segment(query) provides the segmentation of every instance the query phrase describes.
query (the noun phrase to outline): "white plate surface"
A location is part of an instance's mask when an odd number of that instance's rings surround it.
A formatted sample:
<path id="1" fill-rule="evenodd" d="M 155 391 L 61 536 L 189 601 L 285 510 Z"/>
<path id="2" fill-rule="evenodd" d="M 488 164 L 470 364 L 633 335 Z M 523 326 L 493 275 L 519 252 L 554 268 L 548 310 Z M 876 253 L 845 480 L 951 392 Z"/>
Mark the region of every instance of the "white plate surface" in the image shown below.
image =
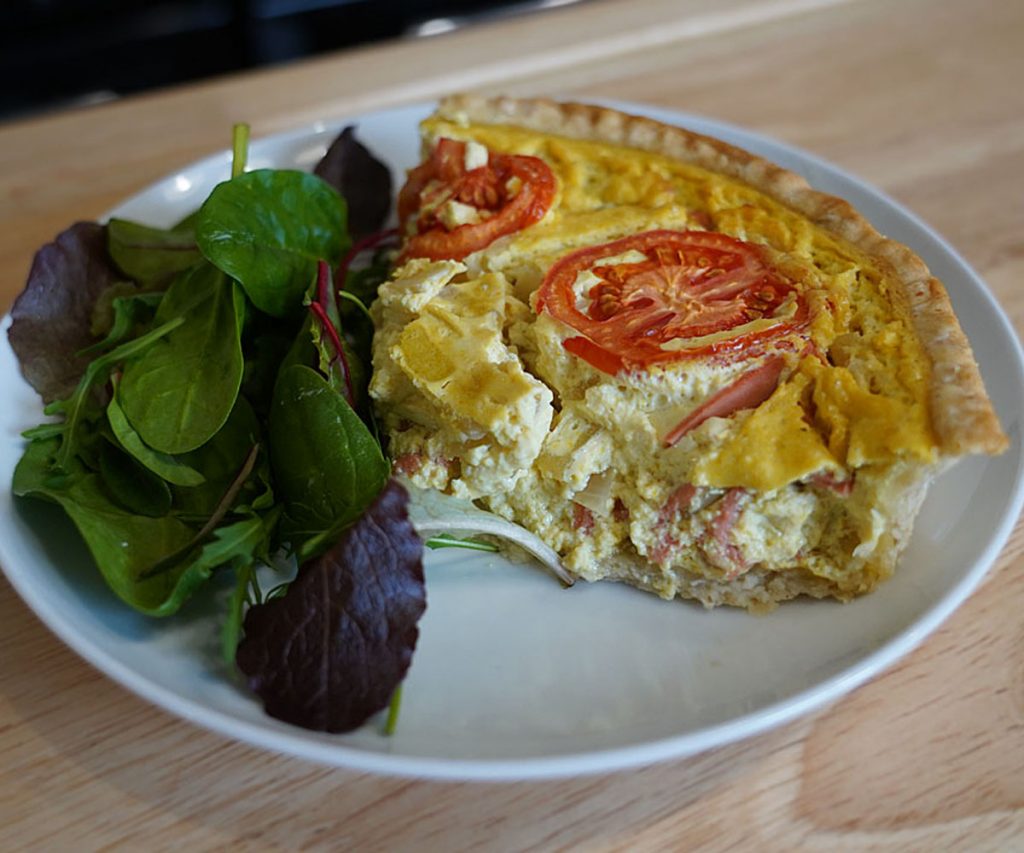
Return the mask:
<path id="1" fill-rule="evenodd" d="M 767 729 L 841 696 L 905 654 L 941 623 L 973 590 L 1004 545 L 1024 500 L 1021 445 L 1024 363 L 1013 329 L 982 282 L 943 239 L 879 192 L 821 160 L 755 134 L 698 117 L 617 104 L 733 142 L 805 175 L 815 187 L 849 199 L 881 231 L 913 247 L 946 284 L 1013 446 L 1002 458 L 963 460 L 932 487 L 897 575 L 874 594 L 849 604 L 794 601 L 767 617 L 658 599 L 622 586 L 581 584 L 565 592 L 541 570 L 495 557 L 441 552 L 427 555 L 428 609 L 404 696 L 398 734 L 384 738 L 377 720 L 344 737 L 308 732 L 271 719 L 220 665 L 217 650 L 220 610 L 206 595 L 170 621 L 151 621 L 127 609 L 105 588 L 70 523 L 48 504 L 13 500 L 7 485 L 24 445 L 18 434 L 41 420 L 40 404 L 19 374 L 4 333 L 0 348 L 0 562 L 11 583 L 42 620 L 79 654 L 124 686 L 176 715 L 234 738 L 315 761 L 364 770 L 436 778 L 506 779 L 551 777 L 616 769 L 699 752 Z M 228 172 L 230 155 L 221 152 L 166 178 L 119 206 L 115 214 L 167 226 L 195 208 Z M 430 110 L 422 105 L 357 117 L 360 137 L 400 175 L 417 157 L 416 122 Z M 344 121 L 254 142 L 249 166 L 312 167 Z"/>

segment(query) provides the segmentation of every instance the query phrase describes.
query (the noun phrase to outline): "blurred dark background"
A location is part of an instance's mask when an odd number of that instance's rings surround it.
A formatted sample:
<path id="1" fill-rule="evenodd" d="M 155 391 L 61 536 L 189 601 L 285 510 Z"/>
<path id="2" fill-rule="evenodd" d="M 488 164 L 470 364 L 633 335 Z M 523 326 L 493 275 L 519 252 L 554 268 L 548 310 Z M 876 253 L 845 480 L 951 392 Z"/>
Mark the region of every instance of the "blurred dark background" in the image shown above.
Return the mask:
<path id="1" fill-rule="evenodd" d="M 0 120 L 24 116 L 63 106 L 96 102 L 149 89 L 402 36 L 429 36 L 470 23 L 505 15 L 525 14 L 573 0 L 333 0 L 76 0 L 0 0 Z"/>

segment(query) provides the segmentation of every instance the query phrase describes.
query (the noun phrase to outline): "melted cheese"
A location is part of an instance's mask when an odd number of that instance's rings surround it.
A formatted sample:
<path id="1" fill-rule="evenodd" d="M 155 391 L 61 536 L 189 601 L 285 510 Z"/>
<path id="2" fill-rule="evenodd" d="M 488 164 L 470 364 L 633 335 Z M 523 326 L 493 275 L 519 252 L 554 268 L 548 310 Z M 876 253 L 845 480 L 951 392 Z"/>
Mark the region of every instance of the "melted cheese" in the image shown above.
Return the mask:
<path id="1" fill-rule="evenodd" d="M 839 463 L 820 435 L 806 420 L 802 397 L 810 381 L 808 374 L 797 373 L 790 381 L 782 384 L 768 400 L 760 406 L 712 453 L 702 458 L 697 466 L 695 479 L 697 484 L 724 488 L 741 487 L 762 491 L 774 490 L 819 471 L 837 469 Z"/>

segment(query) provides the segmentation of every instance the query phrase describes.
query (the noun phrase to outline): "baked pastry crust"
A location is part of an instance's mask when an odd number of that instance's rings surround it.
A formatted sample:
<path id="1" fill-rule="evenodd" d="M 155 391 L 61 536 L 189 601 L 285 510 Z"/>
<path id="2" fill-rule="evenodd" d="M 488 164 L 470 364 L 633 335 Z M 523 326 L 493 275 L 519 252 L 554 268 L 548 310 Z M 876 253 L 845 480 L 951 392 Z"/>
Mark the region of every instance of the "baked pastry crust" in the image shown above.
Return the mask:
<path id="1" fill-rule="evenodd" d="M 930 362 L 929 407 L 939 453 L 950 458 L 973 453 L 996 454 L 1005 450 L 1009 443 L 990 402 L 968 340 L 955 316 L 945 288 L 911 249 L 882 235 L 846 201 L 813 189 L 803 177 L 725 142 L 652 120 L 596 106 L 539 99 L 519 99 L 460 94 L 443 98 L 436 114 L 443 118 L 483 124 L 507 124 L 571 138 L 621 145 L 673 158 L 741 180 L 806 217 L 811 222 L 850 243 L 888 269 L 902 290 L 897 296 L 906 302 L 913 327 Z"/>

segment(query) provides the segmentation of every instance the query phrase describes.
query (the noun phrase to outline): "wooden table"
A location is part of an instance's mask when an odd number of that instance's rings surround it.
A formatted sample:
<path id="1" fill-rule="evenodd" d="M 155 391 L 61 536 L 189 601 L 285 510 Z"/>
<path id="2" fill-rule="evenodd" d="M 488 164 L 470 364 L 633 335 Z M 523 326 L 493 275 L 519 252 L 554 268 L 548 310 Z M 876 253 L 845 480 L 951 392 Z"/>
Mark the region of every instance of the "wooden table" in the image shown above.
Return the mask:
<path id="1" fill-rule="evenodd" d="M 760 737 L 687 760 L 617 774 L 557 782 L 480 785 L 405 781 L 327 769 L 224 740 L 153 709 L 97 673 L 55 639 L 0 580 L 0 848 L 212 847 L 375 849 L 747 847 L 761 849 L 1024 849 L 1024 529 L 1020 524 L 985 584 L 947 624 L 901 664 L 826 710 Z M 304 63 L 0 127 L 0 310 L 6 310 L 23 280 L 34 249 L 76 218 L 92 218 L 157 177 L 223 145 L 230 123 L 247 119 L 256 135 L 461 89 L 635 99 L 721 118 L 805 147 L 882 187 L 938 228 L 987 280 L 1020 331 L 1024 316 L 1024 4 L 995 0 L 849 0 L 684 0 L 593 0 L 589 3 L 412 43 L 379 46 Z"/>

